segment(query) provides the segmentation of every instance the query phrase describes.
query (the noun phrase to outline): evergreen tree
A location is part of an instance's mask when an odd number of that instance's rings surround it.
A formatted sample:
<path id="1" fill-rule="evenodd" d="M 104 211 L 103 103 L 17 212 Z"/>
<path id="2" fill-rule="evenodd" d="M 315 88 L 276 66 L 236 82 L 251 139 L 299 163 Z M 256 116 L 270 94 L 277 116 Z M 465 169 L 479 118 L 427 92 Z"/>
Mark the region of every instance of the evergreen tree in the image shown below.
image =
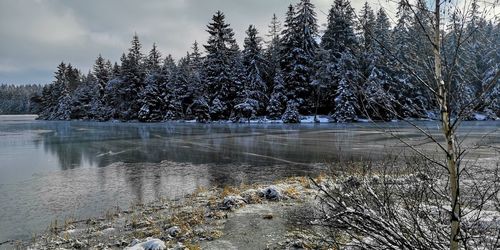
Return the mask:
<path id="1" fill-rule="evenodd" d="M 141 108 L 140 97 L 139 95 L 144 87 L 144 81 L 146 77 L 146 74 L 143 62 L 144 60 L 141 50 L 141 44 L 136 33 L 133 37 L 129 51 L 125 58 L 122 57 L 122 62 L 120 75 L 120 79 L 122 83 L 120 91 L 123 103 L 118 110 L 119 119 L 130 120 L 137 119 L 139 111 Z"/>
<path id="2" fill-rule="evenodd" d="M 374 46 L 377 44 L 374 32 L 376 24 L 375 15 L 368 2 L 365 2 L 360 14 L 359 28 L 361 31 L 360 44 L 362 45 L 361 50 L 359 62 L 360 62 L 360 74 L 363 79 L 367 79 L 371 75 L 371 71 L 373 67 L 374 55 Z M 360 86 L 363 88 L 364 86 Z"/>
<path id="3" fill-rule="evenodd" d="M 327 113 L 334 109 L 333 105 L 336 93 L 336 85 L 333 81 L 335 78 L 335 60 L 329 51 L 323 48 L 319 48 L 316 56 L 315 63 L 315 74 L 313 82 L 311 83 L 314 93 L 314 110 L 315 118 L 318 113 Z"/>
<path id="4" fill-rule="evenodd" d="M 149 53 L 148 57 L 145 60 L 147 75 L 144 83 L 144 87 L 139 94 L 139 100 L 141 107 L 138 113 L 138 118 L 140 121 L 149 122 L 159 121 L 163 120 L 163 111 L 165 107 L 163 98 L 162 86 L 164 79 L 163 75 L 162 75 L 160 62 L 161 58 L 161 54 L 157 49 L 154 43 L 153 46 Z"/>
<path id="5" fill-rule="evenodd" d="M 104 98 L 106 86 L 112 75 L 112 73 L 110 70 L 110 62 L 108 61 L 106 62 L 104 58 L 99 54 L 98 58 L 97 58 L 93 67 L 93 73 L 96 79 L 98 86 L 99 97 Z"/>
<path id="6" fill-rule="evenodd" d="M 322 82 L 326 82 L 325 101 L 328 105 L 333 120 L 338 121 L 343 121 L 355 118 L 355 113 L 351 115 L 351 110 L 356 110 L 357 103 L 352 103 L 352 100 L 358 100 L 357 94 L 355 90 L 360 81 L 360 77 L 358 61 L 356 55 L 358 48 L 353 26 L 354 12 L 348 0 L 335 0 L 329 12 L 328 19 L 327 28 L 323 36 L 321 45 L 323 50 L 323 54 L 320 58 L 320 65 L 324 65 L 320 69 L 316 77 L 317 81 Z M 346 100 L 348 103 L 341 103 Z M 330 81 L 324 80 L 330 78 Z"/>
<path id="7" fill-rule="evenodd" d="M 356 113 L 357 105 L 356 94 L 356 90 L 355 86 L 359 79 L 358 71 L 355 70 L 356 60 L 354 56 L 348 51 L 343 53 L 336 66 L 336 79 L 339 79 L 337 93 L 335 100 L 335 111 L 331 115 L 332 120 L 336 122 L 347 122 L 354 121 L 357 117 Z"/>
<path id="8" fill-rule="evenodd" d="M 316 39 L 318 28 L 316 22 L 316 14 L 314 10 L 314 5 L 308 0 L 301 0 L 297 5 L 295 9 L 290 5 L 285 22 L 285 29 L 283 34 L 281 67 L 283 72 L 286 92 L 289 99 L 295 99 L 298 105 L 299 112 L 308 113 L 312 105 L 310 100 L 311 90 L 310 84 L 313 80 L 314 70 L 313 62 L 315 57 L 316 50 L 318 47 Z"/>
<path id="9" fill-rule="evenodd" d="M 398 21 L 392 33 L 392 53 L 397 59 L 389 62 L 392 72 L 392 76 L 397 92 L 395 95 L 396 104 L 395 105 L 396 113 L 402 117 L 425 117 L 424 106 L 427 102 L 423 96 L 422 90 L 418 86 L 413 77 L 408 71 L 408 65 L 415 66 L 413 59 L 416 52 L 414 44 L 416 40 L 414 40 L 414 28 L 412 25 L 413 20 L 412 15 L 412 11 L 405 0 L 400 0 L 398 7 Z"/>
<path id="10" fill-rule="evenodd" d="M 96 120 L 100 118 L 101 112 L 102 103 L 101 101 L 99 80 L 90 72 L 89 72 L 82 83 L 76 89 L 72 96 L 71 113 L 70 117 L 73 119 Z"/>
<path id="11" fill-rule="evenodd" d="M 368 2 L 365 2 L 361 11 L 360 16 L 361 43 L 363 46 L 362 51 L 366 54 L 371 53 L 373 45 L 376 43 L 373 40 L 375 26 L 376 24 L 375 15 Z"/>
<path id="12" fill-rule="evenodd" d="M 195 101 L 192 106 L 192 110 L 193 114 L 195 117 L 197 122 L 204 123 L 210 122 L 211 120 L 210 111 L 210 107 L 205 97 L 203 96 L 199 96 Z"/>
<path id="13" fill-rule="evenodd" d="M 290 100 L 287 102 L 287 106 L 285 111 L 282 116 L 282 119 L 283 123 L 300 123 L 300 116 L 298 108 L 298 103 L 294 100 Z"/>
<path id="14" fill-rule="evenodd" d="M 203 62 L 202 56 L 199 50 L 198 43 L 195 41 L 192 48 L 192 52 L 189 54 L 188 69 L 189 74 L 188 77 L 188 93 L 186 97 L 189 104 L 186 109 L 185 114 L 185 119 L 196 119 L 193 108 L 195 103 L 197 99 L 201 97 L 206 98 L 204 95 L 205 91 L 203 83 Z"/>
<path id="15" fill-rule="evenodd" d="M 213 17 L 211 23 L 207 26 L 210 37 L 204 46 L 207 52 L 204 68 L 204 77 L 205 79 L 207 100 L 210 107 L 211 119 L 215 120 L 229 118 L 232 110 L 231 102 L 236 95 L 237 88 L 235 80 L 235 65 L 237 53 L 233 30 L 226 24 L 224 14 L 219 10 Z"/>
<path id="16" fill-rule="evenodd" d="M 367 63 L 367 70 L 369 74 L 365 82 L 362 87 L 364 91 L 363 100 L 364 109 L 371 119 L 377 119 L 390 120 L 396 118 L 396 111 L 394 107 L 396 101 L 395 96 L 399 90 L 395 85 L 394 81 L 391 77 L 392 73 L 389 63 L 390 59 L 387 55 L 387 49 L 391 47 L 390 35 L 391 33 L 389 20 L 384 10 L 381 8 L 377 13 L 377 17 L 371 35 L 374 41 L 371 46 L 371 50 L 364 53 L 364 59 Z"/>
<path id="17" fill-rule="evenodd" d="M 407 61 L 414 69 L 417 75 L 425 81 L 428 82 L 434 82 L 434 77 L 433 70 L 429 70 L 428 59 L 433 57 L 432 45 L 431 41 L 434 34 L 431 32 L 433 19 L 427 6 L 427 2 L 424 0 L 417 0 L 416 3 L 415 12 L 412 18 L 410 28 L 410 34 L 412 42 L 410 44 L 412 47 L 410 56 Z M 429 110 L 434 99 L 430 98 L 428 91 L 422 84 L 418 84 L 416 79 L 411 79 L 413 86 L 413 91 L 418 94 L 414 96 L 410 96 L 414 105 L 416 105 L 416 111 L 421 110 L 422 117 L 426 117 L 425 110 Z M 412 117 L 419 117 L 418 114 L 412 114 Z"/>
<path id="18" fill-rule="evenodd" d="M 120 73 L 121 70 L 120 67 L 117 62 L 115 62 L 112 68 L 112 74 L 113 78 L 116 77 L 118 77 Z"/>
<path id="19" fill-rule="evenodd" d="M 154 74 L 159 72 L 161 68 L 161 58 L 162 58 L 161 54 L 157 49 L 156 43 L 154 43 L 152 48 L 150 51 L 148 56 L 145 61 L 146 72 L 149 74 Z"/>
<path id="20" fill-rule="evenodd" d="M 39 115 L 40 119 L 54 119 L 53 115 L 55 110 L 59 103 L 59 99 L 62 95 L 64 90 L 66 87 L 65 85 L 66 65 L 63 61 L 58 65 L 57 70 L 54 74 L 55 79 L 54 82 L 44 87 L 42 92 L 41 105 L 41 111 Z"/>
<path id="21" fill-rule="evenodd" d="M 68 64 L 66 68 L 65 79 L 64 84 L 66 88 L 70 95 L 80 84 L 82 79 L 81 74 L 81 72 L 70 64 Z"/>
<path id="22" fill-rule="evenodd" d="M 283 82 L 283 78 L 281 72 L 277 71 L 274 81 L 274 86 L 269 103 L 266 109 L 266 110 L 268 114 L 267 118 L 275 120 L 281 118 L 286 107 L 287 99 L 285 94 L 285 90 Z"/>
<path id="23" fill-rule="evenodd" d="M 273 90 L 274 86 L 274 80 L 276 76 L 277 71 L 279 70 L 280 64 L 281 39 L 280 38 L 281 28 L 281 24 L 276 15 L 277 14 L 273 14 L 273 17 L 270 25 L 269 26 L 269 32 L 267 36 L 269 40 L 267 43 L 267 47 L 264 54 L 266 60 L 268 64 L 265 70 L 265 80 L 267 84 L 267 96 L 270 96 Z"/>
<path id="24" fill-rule="evenodd" d="M 138 114 L 138 119 L 143 122 L 163 121 L 163 109 L 164 107 L 161 92 L 160 94 L 159 81 L 158 74 L 151 74 L 153 75 L 148 75 L 145 81 L 145 86 L 143 90 L 139 93 L 140 103 L 142 104 Z"/>
<path id="25" fill-rule="evenodd" d="M 200 122 L 232 118 L 236 121 L 252 119 L 265 114 L 270 119 L 281 119 L 285 122 L 300 122 L 300 114 L 329 114 L 334 122 L 354 121 L 363 110 L 370 118 L 389 120 L 401 117 L 419 118 L 428 116 L 430 110 L 436 107 L 435 101 L 419 81 L 434 82 L 434 77 L 428 69 L 433 57 L 431 28 L 434 21 L 424 0 L 417 0 L 412 10 L 406 0 L 401 0 L 398 9 L 396 26 L 392 29 L 387 15 L 382 8 L 375 15 L 367 2 L 362 8 L 358 25 L 359 33 L 355 33 L 354 11 L 348 0 L 335 0 L 328 14 L 326 29 L 318 46 L 316 16 L 311 0 L 300 0 L 298 5 L 289 5 L 283 29 L 275 14 L 271 20 L 266 49 L 262 49 L 262 41 L 253 25 L 248 28 L 242 52 L 234 38 L 234 33 L 222 12 L 218 11 L 207 26 L 209 38 L 205 46 L 207 54 L 203 56 L 196 41 L 192 50 L 177 62 L 169 55 L 163 61 L 155 43 L 146 57 L 141 53 L 141 46 L 138 36 L 134 35 L 127 53 L 122 54 L 120 65 L 98 56 L 90 73 L 85 76 L 70 64 L 61 63 L 55 73 L 55 81 L 39 89 L 39 94 L 27 100 L 21 95 L 5 94 L 0 85 L 0 112 L 30 109 L 30 102 L 36 102 L 40 112 L 40 119 L 66 120 L 71 119 L 107 120 L 112 119 L 131 120 L 138 119 L 145 122 L 179 119 L 196 119 Z M 444 68 L 453 70 L 443 73 L 445 82 L 451 84 L 450 105 L 453 110 L 465 110 L 469 118 L 474 118 L 474 112 L 485 112 L 490 119 L 500 116 L 500 82 L 494 82 L 500 59 L 500 27 L 497 20 L 488 20 L 481 16 L 477 0 L 473 0 L 465 19 L 453 15 L 449 26 L 443 29 L 442 51 Z"/>
<path id="26" fill-rule="evenodd" d="M 175 98 L 174 107 L 171 111 L 170 117 L 173 118 L 180 119 L 184 118 L 188 107 L 192 104 L 193 100 L 193 96 L 192 89 L 189 85 L 190 73 L 190 67 L 189 69 L 190 61 L 190 57 L 189 52 L 185 57 L 181 58 L 174 74 L 173 85 L 173 91 Z"/>
<path id="27" fill-rule="evenodd" d="M 71 95 L 81 82 L 81 78 L 79 70 L 71 66 L 71 64 L 66 65 L 63 61 L 59 66 L 55 74 L 55 81 L 46 89 L 44 89 L 43 105 L 43 110 L 40 116 L 42 119 L 57 120 L 69 120 L 71 116 L 72 99 Z"/>
<path id="28" fill-rule="evenodd" d="M 181 112 L 181 108 L 178 101 L 178 93 L 176 90 L 177 86 L 176 79 L 177 66 L 172 56 L 170 54 L 165 58 L 162 72 L 163 78 L 163 83 L 161 93 L 163 93 L 162 97 L 164 101 L 165 105 L 164 110 L 164 119 L 167 120 L 180 119 L 179 115 Z"/>
<path id="29" fill-rule="evenodd" d="M 357 45 L 357 40 L 353 28 L 354 12 L 348 0 L 335 0 L 334 3 L 330 9 L 328 16 L 327 27 L 323 36 L 322 35 L 321 44 L 322 48 L 329 51 L 336 59 L 340 58 L 343 52 L 347 49 L 354 51 Z"/>
<path id="30" fill-rule="evenodd" d="M 246 100 L 244 102 L 248 103 L 249 97 L 255 105 L 255 114 L 263 114 L 267 101 L 266 91 L 267 93 L 267 86 L 264 80 L 264 69 L 267 64 L 262 54 L 261 44 L 262 40 L 258 35 L 257 29 L 252 25 L 250 25 L 247 31 L 247 36 L 244 41 L 243 60 L 243 65 L 245 69 L 244 95 Z"/>

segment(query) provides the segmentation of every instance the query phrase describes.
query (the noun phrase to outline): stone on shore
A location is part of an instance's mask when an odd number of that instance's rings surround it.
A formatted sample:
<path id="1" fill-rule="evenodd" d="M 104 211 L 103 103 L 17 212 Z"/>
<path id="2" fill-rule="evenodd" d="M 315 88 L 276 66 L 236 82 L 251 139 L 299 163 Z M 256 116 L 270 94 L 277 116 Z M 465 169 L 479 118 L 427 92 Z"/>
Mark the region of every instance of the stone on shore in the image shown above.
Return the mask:
<path id="1" fill-rule="evenodd" d="M 145 241 L 141 241 L 134 239 L 130 245 L 130 246 L 125 248 L 125 250 L 162 250 L 166 249 L 166 245 L 165 244 L 162 240 L 153 238 L 146 238 Z"/>

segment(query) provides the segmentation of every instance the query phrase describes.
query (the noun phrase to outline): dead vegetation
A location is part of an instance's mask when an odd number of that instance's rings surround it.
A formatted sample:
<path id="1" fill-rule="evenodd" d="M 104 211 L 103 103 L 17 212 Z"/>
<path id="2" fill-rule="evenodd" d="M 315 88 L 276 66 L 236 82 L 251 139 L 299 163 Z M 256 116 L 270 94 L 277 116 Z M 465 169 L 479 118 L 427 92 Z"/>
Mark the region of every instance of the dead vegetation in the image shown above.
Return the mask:
<path id="1" fill-rule="evenodd" d="M 38 248 L 103 248 L 120 249 L 128 245 L 135 239 L 144 239 L 151 237 L 164 241 L 167 247 L 182 246 L 186 249 L 200 249 L 200 243 L 204 241 L 210 241 L 223 237 L 223 227 L 231 212 L 246 205 L 263 204 L 270 202 L 286 201 L 290 200 L 294 202 L 313 197 L 310 180 L 306 177 L 295 177 L 276 182 L 270 186 L 242 184 L 238 186 L 229 186 L 218 188 L 211 188 L 199 187 L 192 193 L 180 200 L 172 201 L 161 199 L 154 203 L 148 204 L 135 204 L 127 210 L 122 210 L 118 208 L 113 208 L 106 212 L 102 218 L 96 218 L 78 221 L 74 220 L 67 220 L 62 223 L 56 220 L 51 224 L 47 233 L 37 237 L 23 245 Z M 236 199 L 244 203 L 229 210 L 224 209 L 224 201 L 228 199 Z M 265 194 L 264 190 L 271 190 L 274 195 L 278 195 L 279 199 L 272 199 Z M 275 215 L 271 213 L 262 216 L 262 220 L 272 220 Z"/>

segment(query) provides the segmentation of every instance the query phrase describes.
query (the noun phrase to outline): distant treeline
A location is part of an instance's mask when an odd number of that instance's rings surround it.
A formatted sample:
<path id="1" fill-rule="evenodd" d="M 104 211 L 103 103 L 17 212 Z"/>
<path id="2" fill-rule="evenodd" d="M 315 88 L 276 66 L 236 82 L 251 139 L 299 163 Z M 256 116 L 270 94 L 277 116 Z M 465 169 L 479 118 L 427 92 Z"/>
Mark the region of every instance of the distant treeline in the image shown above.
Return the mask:
<path id="1" fill-rule="evenodd" d="M 434 21 L 423 0 L 412 2 L 417 8 L 409 9 L 407 0 L 402 0 L 398 7 L 396 20 L 392 23 L 383 8 L 374 12 L 367 3 L 357 14 L 347 0 L 335 0 L 329 12 L 325 30 L 320 32 L 314 5 L 308 0 L 302 0 L 288 8 L 282 26 L 275 14 L 265 41 L 253 25 L 248 26 L 242 51 L 234 38 L 234 32 L 221 11 L 217 12 L 207 26 L 208 40 L 203 44 L 203 53 L 196 41 L 187 55 L 176 62 L 170 55 L 163 58 L 154 44 L 148 55 L 144 55 L 138 36 L 134 35 L 130 49 L 122 55 L 120 63 L 112 63 L 99 55 L 91 72 L 84 75 L 69 64 L 60 63 L 53 83 L 44 87 L 42 95 L 38 99 L 41 107 L 40 118 L 59 120 L 77 119 L 106 120 L 138 120 L 146 122 L 183 119 L 204 122 L 222 120 L 245 121 L 259 117 L 281 119 L 285 122 L 300 122 L 300 115 L 328 114 L 333 122 L 348 122 L 364 117 L 383 120 L 411 118 L 427 118 L 431 111 L 439 109 L 429 90 L 421 82 L 434 84 L 433 69 L 433 47 L 429 39 Z M 443 72 L 449 85 L 452 110 L 460 110 L 474 102 L 472 109 L 465 109 L 471 119 L 474 112 L 482 112 L 492 119 L 500 115 L 500 80 L 491 87 L 486 84 L 494 79 L 500 63 L 500 26 L 497 20 L 484 20 L 476 7 L 471 12 L 453 15 L 449 26 L 443 27 L 442 51 L 444 64 L 455 63 L 450 72 Z"/>
<path id="2" fill-rule="evenodd" d="M 5 85 L 0 85 L 0 114 L 34 114 L 40 112 L 39 107 L 37 104 L 36 96 L 38 96 L 42 93 L 43 85 L 22 85 L 18 86 L 14 85 L 7 85 L 3 84 Z"/>

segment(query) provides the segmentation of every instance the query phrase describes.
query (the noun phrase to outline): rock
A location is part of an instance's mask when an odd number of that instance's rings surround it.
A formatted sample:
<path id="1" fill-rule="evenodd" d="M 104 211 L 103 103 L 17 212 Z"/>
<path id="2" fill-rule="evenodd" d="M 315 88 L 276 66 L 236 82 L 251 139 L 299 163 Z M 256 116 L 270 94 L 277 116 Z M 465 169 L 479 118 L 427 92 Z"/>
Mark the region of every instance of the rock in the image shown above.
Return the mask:
<path id="1" fill-rule="evenodd" d="M 262 199 L 261 200 L 261 195 L 259 191 L 255 189 L 248 189 L 241 193 L 241 197 L 243 197 L 248 204 L 253 204 L 260 203 Z"/>
<path id="2" fill-rule="evenodd" d="M 180 242 L 179 241 L 173 249 L 174 250 L 183 250 L 187 248 Z"/>
<path id="3" fill-rule="evenodd" d="M 136 239 L 133 239 L 129 245 L 130 246 L 134 246 L 140 243 L 140 240 Z"/>
<path id="4" fill-rule="evenodd" d="M 244 200 L 241 196 L 226 196 L 223 200 L 223 201 L 221 209 L 229 210 L 231 209 L 238 208 L 246 204 L 245 198 Z"/>
<path id="5" fill-rule="evenodd" d="M 78 240 L 77 240 L 72 244 L 72 248 L 76 249 L 80 249 L 85 247 L 85 244 L 83 243 Z"/>
<path id="6" fill-rule="evenodd" d="M 263 220 L 264 219 L 270 220 L 273 219 L 274 215 L 273 217 L 273 214 L 267 214 L 263 216 Z"/>
<path id="7" fill-rule="evenodd" d="M 206 234 L 206 230 L 202 228 L 195 228 L 193 231 L 195 235 L 202 235 Z"/>
<path id="8" fill-rule="evenodd" d="M 114 245 L 115 246 L 117 247 L 126 246 L 127 244 L 125 240 L 121 240 L 121 241 L 119 240 L 115 242 Z"/>
<path id="9" fill-rule="evenodd" d="M 174 226 L 169 228 L 165 231 L 172 237 L 176 237 L 181 233 L 181 229 L 177 226 Z"/>
<path id="10" fill-rule="evenodd" d="M 261 191 L 263 197 L 264 197 L 269 200 L 281 200 L 283 197 L 281 193 L 278 189 L 277 187 L 273 186 L 269 186 Z"/>
<path id="11" fill-rule="evenodd" d="M 145 238 L 145 241 L 141 242 L 136 239 L 135 238 L 129 246 L 130 247 L 126 247 L 125 250 L 162 250 L 166 249 L 166 245 L 165 244 L 162 240 L 148 237 L 150 238 Z"/>
<path id="12" fill-rule="evenodd" d="M 345 185 L 348 187 L 356 189 L 360 187 L 361 186 L 361 182 L 357 178 L 353 176 L 349 176 L 349 178 L 344 182 L 344 186 Z"/>
<path id="13" fill-rule="evenodd" d="M 306 243 L 299 239 L 296 240 L 288 243 L 286 249 L 309 249 L 308 245 Z"/>

